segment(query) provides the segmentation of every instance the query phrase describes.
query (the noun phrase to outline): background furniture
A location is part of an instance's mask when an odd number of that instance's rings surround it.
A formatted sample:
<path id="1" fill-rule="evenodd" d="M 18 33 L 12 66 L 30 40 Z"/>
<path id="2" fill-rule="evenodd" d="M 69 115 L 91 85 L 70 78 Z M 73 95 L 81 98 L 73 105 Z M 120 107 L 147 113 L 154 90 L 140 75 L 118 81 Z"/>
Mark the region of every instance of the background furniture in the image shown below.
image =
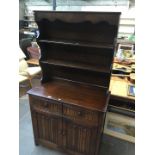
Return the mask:
<path id="1" fill-rule="evenodd" d="M 22 75 L 18 75 L 19 81 L 19 83 L 21 83 L 27 80 L 29 80 L 28 77 Z"/>
<path id="2" fill-rule="evenodd" d="M 29 47 L 27 47 L 27 50 L 30 56 L 30 59 L 27 60 L 27 63 L 32 66 L 38 66 L 39 64 L 40 52 L 40 48 L 37 44 L 36 42 L 32 42 L 31 44 L 33 45 Z"/>
<path id="3" fill-rule="evenodd" d="M 128 80 L 123 78 L 124 79 L 122 79 L 118 77 L 112 77 L 111 80 L 110 88 L 111 94 L 109 105 L 109 111 L 111 111 L 128 116 L 134 118 L 135 116 L 135 97 L 131 96 L 128 95 L 128 85 L 131 84 Z"/>
<path id="4" fill-rule="evenodd" d="M 35 66 L 39 66 L 39 60 L 37 59 L 32 58 L 28 60 L 27 59 L 27 63 L 30 65 Z"/>
<path id="5" fill-rule="evenodd" d="M 22 51 L 23 50 L 19 50 L 20 52 L 20 56 L 21 54 L 19 61 L 19 83 L 20 83 L 26 80 L 30 80 L 29 81 L 32 88 L 32 84 L 31 79 L 35 76 L 41 72 L 41 70 L 40 66 L 34 67 L 29 67 L 26 60 L 25 61 L 25 57 L 26 57 Z"/>
<path id="6" fill-rule="evenodd" d="M 20 47 L 22 51 L 25 55 L 26 57 L 25 58 L 26 60 L 30 58 L 30 56 L 27 50 L 27 47 L 30 47 L 31 45 L 32 38 L 23 38 L 25 39 L 21 39 L 19 42 Z"/>
<path id="7" fill-rule="evenodd" d="M 129 141 L 134 143 L 135 141 L 135 98 L 131 96 L 128 96 L 128 85 L 131 84 L 130 81 L 127 80 L 127 78 L 112 77 L 111 79 L 110 86 L 111 96 L 109 101 L 108 110 L 106 117 L 105 125 L 104 129 L 104 133 L 121 139 Z"/>
<path id="8" fill-rule="evenodd" d="M 41 144 L 47 147 L 56 148 L 65 151 L 69 154 L 84 155 L 98 155 L 100 141 L 102 134 L 104 122 L 110 95 L 109 88 L 111 73 L 115 44 L 115 40 L 117 36 L 119 19 L 120 13 L 112 13 L 104 12 L 106 13 L 88 12 L 61 12 L 35 11 L 35 18 L 39 28 L 40 35 L 37 41 L 41 49 L 41 54 L 40 63 L 43 75 L 41 86 L 32 89 L 28 92 L 29 96 L 34 135 L 36 145 Z"/>

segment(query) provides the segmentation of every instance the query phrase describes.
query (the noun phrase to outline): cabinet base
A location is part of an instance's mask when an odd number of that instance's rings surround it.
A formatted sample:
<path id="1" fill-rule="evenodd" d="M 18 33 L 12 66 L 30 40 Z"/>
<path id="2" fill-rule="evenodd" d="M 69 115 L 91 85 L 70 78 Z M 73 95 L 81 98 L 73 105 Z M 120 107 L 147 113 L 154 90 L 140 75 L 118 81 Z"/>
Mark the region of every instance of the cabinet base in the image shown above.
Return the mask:
<path id="1" fill-rule="evenodd" d="M 79 153 L 66 149 L 63 149 L 62 147 L 48 141 L 47 141 L 40 139 L 39 138 L 37 145 L 35 146 L 41 145 L 50 149 L 52 149 L 57 150 L 61 152 L 66 153 L 69 155 L 85 155 L 87 154 Z"/>

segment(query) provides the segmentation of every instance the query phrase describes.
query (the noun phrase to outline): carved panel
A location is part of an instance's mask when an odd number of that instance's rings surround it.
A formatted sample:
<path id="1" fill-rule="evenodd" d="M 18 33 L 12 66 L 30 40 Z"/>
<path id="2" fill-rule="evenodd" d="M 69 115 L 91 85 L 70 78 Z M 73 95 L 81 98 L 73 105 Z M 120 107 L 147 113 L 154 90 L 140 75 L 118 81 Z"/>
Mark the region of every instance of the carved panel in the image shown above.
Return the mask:
<path id="1" fill-rule="evenodd" d="M 79 153 L 83 155 L 95 155 L 95 153 L 97 146 L 97 134 L 98 128 L 89 128 L 84 126 L 78 125 L 72 122 L 70 122 L 65 119 L 63 119 L 63 127 L 64 131 L 63 138 L 63 147 L 69 150 L 72 150 Z"/>
<path id="2" fill-rule="evenodd" d="M 61 139 L 62 139 L 61 135 L 62 129 L 62 119 L 58 117 L 52 117 L 35 112 L 37 113 L 33 114 L 32 115 L 33 118 L 34 116 L 37 121 L 37 127 L 38 139 L 41 139 L 58 145 L 61 145 L 62 141 Z"/>

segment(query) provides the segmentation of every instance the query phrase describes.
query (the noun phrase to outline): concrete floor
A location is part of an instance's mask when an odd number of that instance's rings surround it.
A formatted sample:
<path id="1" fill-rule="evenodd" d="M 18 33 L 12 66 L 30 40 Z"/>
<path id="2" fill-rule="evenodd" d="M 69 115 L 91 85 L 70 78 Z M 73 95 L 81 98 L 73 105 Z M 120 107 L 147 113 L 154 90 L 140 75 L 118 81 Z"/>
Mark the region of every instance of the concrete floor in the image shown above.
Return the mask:
<path id="1" fill-rule="evenodd" d="M 20 87 L 19 108 L 19 151 L 19 155 L 68 155 L 57 151 L 48 149 L 39 145 L 40 146 L 35 146 L 33 139 L 33 133 L 31 119 L 30 111 L 29 107 L 28 96 L 26 95 L 26 91 L 30 88 L 27 83 L 26 86 L 28 87 Z M 106 135 L 103 135 L 103 138 L 100 150 L 100 155 L 134 155 L 135 153 L 135 145 L 132 143 L 122 140 Z M 36 80 L 34 80 L 33 83 L 33 85 L 37 85 L 40 83 Z"/>

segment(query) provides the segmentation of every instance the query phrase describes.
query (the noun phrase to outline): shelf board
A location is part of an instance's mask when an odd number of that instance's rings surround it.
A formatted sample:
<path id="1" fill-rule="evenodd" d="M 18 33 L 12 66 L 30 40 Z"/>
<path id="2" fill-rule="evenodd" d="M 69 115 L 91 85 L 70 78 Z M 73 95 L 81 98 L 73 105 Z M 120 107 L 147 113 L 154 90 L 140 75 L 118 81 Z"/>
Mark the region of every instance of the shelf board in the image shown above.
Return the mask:
<path id="1" fill-rule="evenodd" d="M 37 40 L 41 43 L 50 43 L 63 45 L 78 46 L 88 47 L 103 48 L 110 49 L 114 49 L 114 46 L 109 44 L 103 43 L 94 43 L 96 44 L 89 42 L 77 42 L 73 41 L 59 40 Z"/>
<path id="2" fill-rule="evenodd" d="M 71 68 L 81 69 L 85 70 L 98 72 L 103 73 L 110 73 L 111 68 L 110 70 L 110 68 L 106 68 L 102 66 L 97 65 L 87 64 L 79 62 L 72 62 L 61 60 L 52 59 L 48 60 L 41 61 L 42 63 L 51 64 L 57 66 L 61 66 Z"/>

